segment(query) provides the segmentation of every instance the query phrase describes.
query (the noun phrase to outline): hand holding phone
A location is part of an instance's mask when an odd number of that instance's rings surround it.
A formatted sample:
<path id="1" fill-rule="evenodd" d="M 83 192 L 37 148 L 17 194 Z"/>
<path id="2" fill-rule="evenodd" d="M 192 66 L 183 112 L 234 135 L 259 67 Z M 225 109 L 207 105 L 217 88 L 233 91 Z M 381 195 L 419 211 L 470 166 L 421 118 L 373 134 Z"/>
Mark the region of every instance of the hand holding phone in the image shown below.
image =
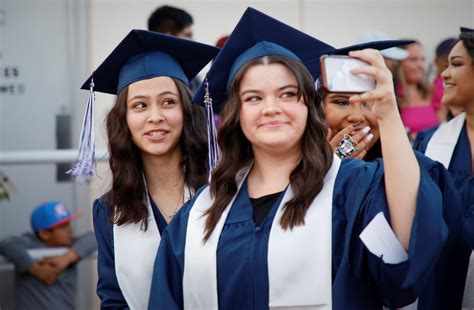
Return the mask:
<path id="1" fill-rule="evenodd" d="M 352 74 L 350 70 L 365 66 L 369 66 L 369 64 L 360 60 L 348 56 L 334 55 L 323 55 L 320 60 L 323 84 L 324 89 L 329 92 L 348 93 L 363 93 L 369 91 L 374 90 L 376 86 L 376 82 L 374 78 L 364 74 Z"/>

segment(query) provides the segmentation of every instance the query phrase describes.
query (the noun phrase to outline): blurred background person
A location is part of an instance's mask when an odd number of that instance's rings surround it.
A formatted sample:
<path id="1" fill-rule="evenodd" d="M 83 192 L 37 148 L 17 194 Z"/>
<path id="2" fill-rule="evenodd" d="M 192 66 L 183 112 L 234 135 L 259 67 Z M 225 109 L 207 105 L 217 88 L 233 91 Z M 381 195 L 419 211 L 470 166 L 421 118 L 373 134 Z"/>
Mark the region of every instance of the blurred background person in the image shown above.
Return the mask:
<path id="1" fill-rule="evenodd" d="M 420 42 L 416 42 L 405 47 L 408 52 L 408 57 L 401 61 L 400 65 L 397 71 L 396 82 L 396 89 L 397 95 L 401 98 L 399 100 L 401 116 L 408 134 L 412 141 L 415 138 L 418 132 L 432 127 L 445 120 L 446 116 L 440 102 L 433 102 L 433 91 L 431 85 L 428 83 L 426 75 L 426 60 L 423 48 Z"/>
<path id="2" fill-rule="evenodd" d="M 189 13 L 182 9 L 166 5 L 158 7 L 155 11 L 154 10 L 148 19 L 148 30 L 182 38 L 192 40 L 193 38 L 193 33 L 192 26 L 194 22 L 192 17 Z M 196 92 L 202 82 L 202 80 L 197 76 L 189 82 L 189 87 L 193 95 Z"/>
<path id="3" fill-rule="evenodd" d="M 390 70 L 394 76 L 399 65 L 399 62 L 407 58 L 409 53 L 406 50 L 399 47 L 392 47 L 387 49 L 381 50 L 380 51 L 384 59 L 386 65 Z M 356 42 L 363 43 L 388 40 L 392 40 L 392 38 L 386 33 L 382 31 L 378 30 L 372 30 L 361 34 L 358 38 Z"/>
<path id="4" fill-rule="evenodd" d="M 0 241 L 0 255 L 2 255 L 15 265 L 15 309 L 75 309 L 75 300 L 77 279 L 76 262 L 92 253 L 98 248 L 92 231 L 77 238 L 73 237 L 73 231 L 70 222 L 81 214 L 74 214 L 59 201 L 49 201 L 38 206 L 31 215 L 32 232 L 26 233 L 20 236 L 11 237 Z M 41 255 L 41 250 L 53 249 L 58 247 L 62 247 L 56 251 L 44 251 Z M 46 255 L 56 252 L 60 255 L 50 256 Z"/>

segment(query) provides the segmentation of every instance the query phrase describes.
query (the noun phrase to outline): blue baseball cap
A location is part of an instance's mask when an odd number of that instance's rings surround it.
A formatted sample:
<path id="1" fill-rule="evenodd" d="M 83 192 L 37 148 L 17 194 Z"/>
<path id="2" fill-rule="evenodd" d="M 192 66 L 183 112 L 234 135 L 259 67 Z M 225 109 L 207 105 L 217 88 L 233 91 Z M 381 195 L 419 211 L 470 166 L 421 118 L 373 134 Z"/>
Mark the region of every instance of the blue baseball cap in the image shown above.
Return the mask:
<path id="1" fill-rule="evenodd" d="M 68 223 L 74 219 L 82 215 L 83 214 L 78 213 L 72 214 L 72 212 L 59 201 L 48 201 L 36 207 L 31 216 L 31 225 L 34 232 L 52 229 L 62 225 Z"/>

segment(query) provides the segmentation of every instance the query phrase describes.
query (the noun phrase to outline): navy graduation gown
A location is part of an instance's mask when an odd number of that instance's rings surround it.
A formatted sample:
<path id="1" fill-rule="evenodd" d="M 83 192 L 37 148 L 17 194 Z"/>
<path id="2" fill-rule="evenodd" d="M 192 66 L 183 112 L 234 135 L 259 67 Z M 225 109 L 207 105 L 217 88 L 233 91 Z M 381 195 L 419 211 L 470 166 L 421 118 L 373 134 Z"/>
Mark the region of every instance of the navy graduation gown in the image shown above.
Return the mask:
<path id="1" fill-rule="evenodd" d="M 101 301 L 101 309 L 128 309 L 127 303 L 122 293 L 118 283 L 115 269 L 113 227 L 111 223 L 111 219 L 113 215 L 113 211 L 109 206 L 108 199 L 104 196 L 99 199 L 96 199 L 93 204 L 93 219 L 94 229 L 98 245 L 98 273 L 97 294 Z M 157 208 L 155 203 L 150 199 L 155 219 L 160 233 L 161 235 L 167 224 L 165 220 Z"/>
<path id="2" fill-rule="evenodd" d="M 472 175 L 471 152 L 465 124 L 462 129 L 451 159 L 448 170 L 454 182 L 454 186 L 446 190 L 444 196 L 443 215 L 449 230 L 449 236 L 435 270 L 433 277 L 428 283 L 419 300 L 419 309 L 461 309 L 466 278 L 470 255 L 474 246 L 474 179 Z M 424 153 L 437 127 L 435 127 L 418 134 L 413 147 L 417 150 Z M 458 197 L 456 192 L 460 192 L 461 202 Z"/>
<path id="3" fill-rule="evenodd" d="M 383 169 L 380 160 L 370 163 L 365 163 L 359 160 L 344 160 L 341 164 L 333 193 L 332 254 L 332 293 L 333 309 L 380 309 L 383 303 L 392 307 L 404 306 L 414 301 L 432 271 L 447 234 L 447 230 L 441 215 L 441 193 L 436 184 L 440 175 L 439 166 L 432 161 L 422 160 L 421 178 L 417 203 L 417 210 L 413 225 L 408 253 L 410 259 L 399 264 L 386 264 L 367 250 L 358 236 L 375 215 L 382 211 L 389 220 L 383 182 Z M 281 196 L 260 227 L 255 226 L 252 216 L 252 210 L 245 183 L 232 206 L 221 233 L 217 251 L 217 273 L 218 303 L 220 309 L 268 309 L 269 297 L 267 254 L 270 230 Z M 178 213 L 164 232 L 155 263 L 149 305 L 149 309 L 183 309 L 183 277 L 185 244 L 188 216 L 199 191 Z"/>

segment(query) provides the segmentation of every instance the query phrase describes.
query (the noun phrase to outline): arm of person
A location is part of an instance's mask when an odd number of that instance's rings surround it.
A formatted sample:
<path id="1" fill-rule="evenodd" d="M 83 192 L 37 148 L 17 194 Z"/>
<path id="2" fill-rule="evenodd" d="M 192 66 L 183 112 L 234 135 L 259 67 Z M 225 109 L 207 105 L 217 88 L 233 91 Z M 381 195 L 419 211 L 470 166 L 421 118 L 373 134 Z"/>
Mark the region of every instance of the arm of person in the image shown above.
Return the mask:
<path id="1" fill-rule="evenodd" d="M 358 58 L 370 64 L 370 65 L 351 70 L 355 74 L 366 74 L 375 78 L 377 85 L 374 90 L 359 95 L 355 95 L 350 98 L 350 102 L 369 102 L 372 106 L 372 111 L 378 120 L 385 172 L 385 189 L 391 221 L 391 226 L 396 236 L 404 248 L 408 249 L 413 220 L 415 215 L 417 196 L 420 180 L 420 168 L 407 137 L 397 106 L 392 80 L 392 76 L 389 70 L 385 65 L 380 52 L 370 49 L 351 52 L 349 56 Z"/>
<path id="2" fill-rule="evenodd" d="M 410 236 L 409 248 L 405 251 L 391 229 L 391 220 L 385 186 L 383 163 L 381 159 L 368 163 L 357 161 L 346 160 L 342 162 L 341 166 L 345 171 L 338 187 L 343 196 L 336 196 L 336 205 L 344 205 L 348 224 L 345 233 L 347 237 L 346 241 L 347 257 L 352 274 L 372 292 L 376 292 L 385 305 L 394 308 L 401 307 L 411 303 L 417 298 L 432 274 L 448 235 L 448 230 L 443 217 L 443 205 L 448 207 L 452 203 L 459 204 L 459 195 L 453 195 L 453 185 L 448 173 L 442 165 L 427 158 L 418 152 L 415 155 L 420 167 L 420 182 L 418 189 L 416 204 L 416 211 Z M 372 230 L 373 239 L 379 242 L 368 244 L 362 235 L 367 229 Z M 386 223 L 387 228 L 374 231 L 371 227 L 375 222 L 380 224 L 381 220 Z"/>
<path id="3" fill-rule="evenodd" d="M 10 237 L 0 241 L 0 255 L 4 256 L 8 260 L 14 264 L 17 271 L 21 273 L 27 272 L 30 267 L 34 264 L 33 258 L 28 254 L 27 250 L 32 242 L 31 238 L 35 238 L 30 234 L 25 234 L 21 236 L 16 236 Z"/>
<path id="4" fill-rule="evenodd" d="M 93 206 L 93 220 L 95 236 L 97 241 L 98 249 L 98 273 L 97 294 L 101 301 L 101 309 L 128 309 L 128 306 L 119 286 L 115 271 L 115 264 L 113 248 L 113 227 L 110 221 L 111 211 L 107 203 L 101 202 L 101 200 L 95 200 Z"/>
<path id="5" fill-rule="evenodd" d="M 44 262 L 35 262 L 31 256 L 27 253 L 27 249 L 34 246 L 36 237 L 29 233 L 19 236 L 11 237 L 0 241 L 0 254 L 2 255 L 15 265 L 16 270 L 21 273 L 29 273 L 45 284 L 50 285 L 54 283 L 58 274 L 60 273 L 60 269 Z"/>

